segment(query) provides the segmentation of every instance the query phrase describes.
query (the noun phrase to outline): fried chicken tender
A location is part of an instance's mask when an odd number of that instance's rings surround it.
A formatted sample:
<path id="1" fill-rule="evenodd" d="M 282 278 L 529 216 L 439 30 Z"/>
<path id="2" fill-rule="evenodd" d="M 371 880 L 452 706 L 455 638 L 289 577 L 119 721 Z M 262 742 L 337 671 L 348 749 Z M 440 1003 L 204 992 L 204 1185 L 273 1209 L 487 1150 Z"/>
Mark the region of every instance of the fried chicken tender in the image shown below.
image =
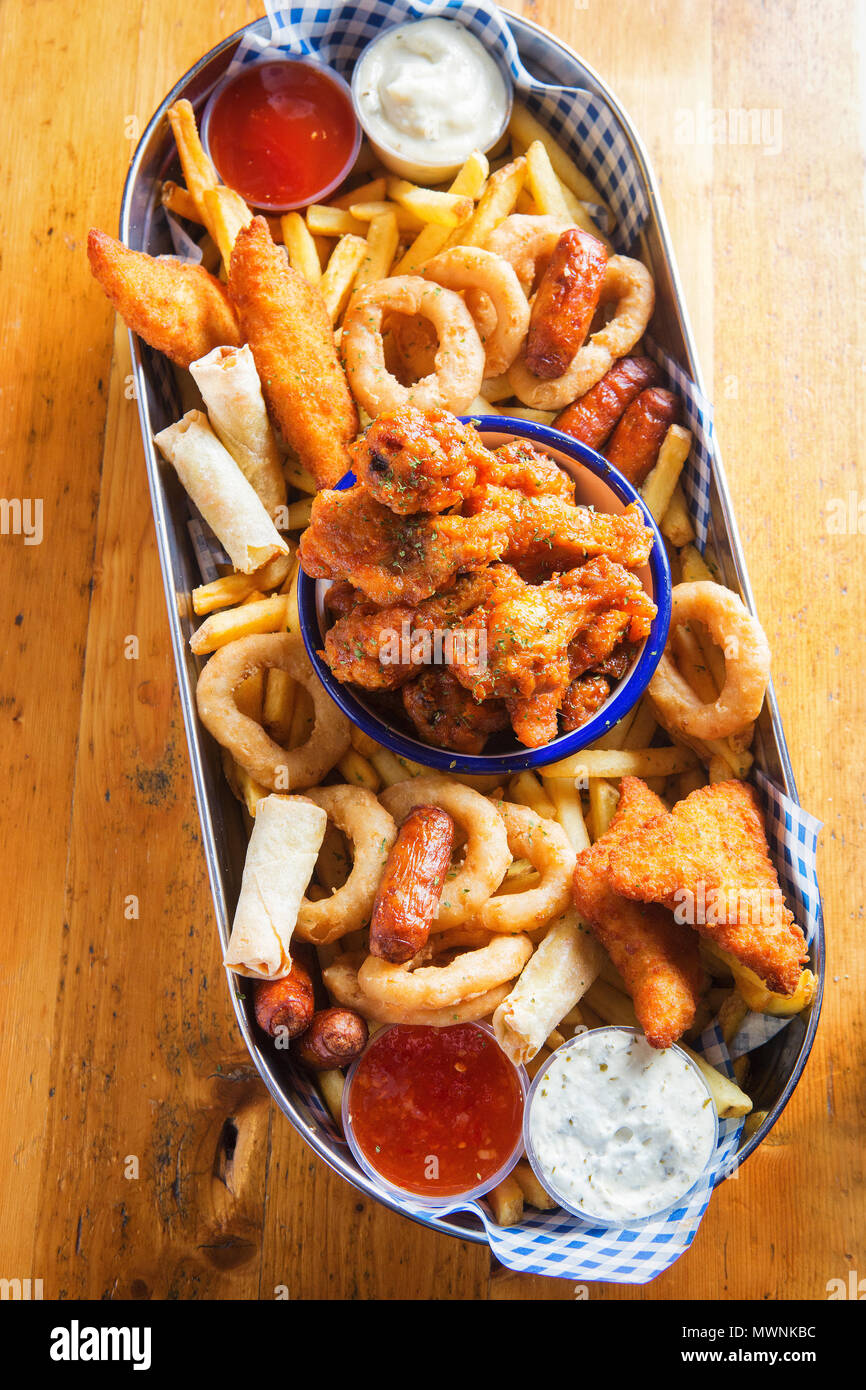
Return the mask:
<path id="1" fill-rule="evenodd" d="M 228 287 L 244 340 L 249 342 L 267 403 L 283 435 L 321 487 L 330 487 L 350 469 L 348 445 L 359 430 L 359 417 L 334 342 L 333 331 L 321 294 L 289 266 L 281 249 L 274 244 L 265 218 L 257 217 L 238 233 L 231 259 Z"/>
<path id="2" fill-rule="evenodd" d="M 128 327 L 152 347 L 162 352 L 179 366 L 185 367 L 220 346 L 240 346 L 242 341 L 236 317 L 225 290 L 219 281 L 200 265 L 182 263 L 170 257 L 156 258 L 131 250 L 114 238 L 96 229 L 91 229 L 88 235 L 88 258 L 91 272 Z"/>
<path id="3" fill-rule="evenodd" d="M 771 861 L 757 795 L 752 787 L 734 779 L 698 788 L 673 808 L 623 838 L 610 854 L 610 881 L 614 889 L 628 898 L 660 904 L 677 913 L 755 972 L 773 992 L 790 995 L 795 992 L 807 954 L 805 939 L 783 899 L 778 878 Z"/>
<path id="4" fill-rule="evenodd" d="M 307 574 L 315 578 L 347 580 L 374 603 L 383 606 L 396 603 L 415 605 L 451 584 L 462 569 L 481 569 L 497 558 L 508 543 L 500 515 L 492 513 L 468 518 L 461 516 L 399 516 L 373 498 L 365 488 L 357 486 L 342 491 L 321 491 L 313 501 L 311 521 L 301 538 L 300 563 Z"/>
<path id="5" fill-rule="evenodd" d="M 610 693 L 610 685 L 602 675 L 584 675 L 573 680 L 567 689 L 563 698 L 561 708 L 564 730 L 570 732 L 582 727 L 604 704 Z"/>
<path id="6" fill-rule="evenodd" d="M 696 935 L 660 906 L 640 904 L 619 895 L 610 883 L 610 856 L 630 836 L 665 813 L 664 803 L 637 777 L 622 778 L 619 804 L 607 833 L 579 855 L 573 878 L 574 902 L 622 976 L 633 1001 L 637 1016 L 651 1046 L 662 1050 L 672 1045 L 692 1025 L 704 982 Z"/>
<path id="7" fill-rule="evenodd" d="M 571 505 L 561 497 L 546 495 L 529 497 L 514 489 L 485 484 L 472 489 L 463 508 L 464 514 L 471 516 L 487 513 L 499 513 L 510 537 L 502 558 L 529 580 L 560 570 L 570 570 L 589 557 L 605 554 L 629 569 L 646 564 L 653 544 L 652 532 L 645 525 L 638 503 L 634 503 L 620 515 L 598 513 L 587 507 Z"/>
<path id="8" fill-rule="evenodd" d="M 402 696 L 405 710 L 420 737 L 429 744 L 462 753 L 482 754 L 488 737 L 508 727 L 508 717 L 502 702 L 486 701 L 482 704 L 477 703 L 446 668 L 425 669 L 415 680 L 403 687 Z"/>
<path id="9" fill-rule="evenodd" d="M 364 437 L 351 447 L 350 453 L 357 478 L 379 502 L 402 516 L 419 512 L 438 513 L 461 502 L 465 493 L 474 486 L 477 472 L 491 456 L 473 427 L 462 423 L 450 412 L 440 409 L 423 410 L 410 404 L 381 415 L 370 425 Z"/>
<path id="10" fill-rule="evenodd" d="M 527 497 L 556 496 L 574 505 L 574 480 L 556 461 L 529 441 L 515 439 L 488 454 L 479 466 L 477 480 L 479 484 L 516 489 Z"/>

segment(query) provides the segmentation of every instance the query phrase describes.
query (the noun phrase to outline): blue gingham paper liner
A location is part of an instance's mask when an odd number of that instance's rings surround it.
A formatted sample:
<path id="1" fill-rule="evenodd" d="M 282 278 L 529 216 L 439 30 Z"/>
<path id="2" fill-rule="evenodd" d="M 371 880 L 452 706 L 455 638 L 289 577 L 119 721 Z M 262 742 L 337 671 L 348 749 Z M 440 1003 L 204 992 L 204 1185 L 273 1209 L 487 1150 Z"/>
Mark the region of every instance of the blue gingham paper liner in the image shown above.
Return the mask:
<path id="1" fill-rule="evenodd" d="M 610 237 L 621 253 L 630 250 L 649 213 L 645 189 L 615 118 L 601 98 L 581 89 L 552 87 L 535 81 L 523 66 L 504 16 L 483 0 L 371 0 L 367 3 L 282 8 L 266 0 L 271 27 L 270 39 L 245 34 L 233 60 L 232 69 L 272 52 L 316 53 L 346 76 L 363 47 L 386 25 L 437 15 L 461 20 L 511 69 L 517 95 L 568 150 L 611 205 L 616 221 Z M 742 1120 L 721 1120 L 715 1162 L 680 1208 L 667 1216 L 634 1227 L 614 1230 L 590 1227 L 561 1211 L 535 1212 L 528 1209 L 519 1228 L 502 1228 L 493 1221 L 483 1201 L 462 1202 L 436 1209 L 439 1216 L 470 1210 L 480 1219 L 493 1254 L 511 1270 L 583 1281 L 646 1284 L 668 1269 L 692 1243 L 714 1187 L 736 1170 Z M 784 892 L 810 941 L 819 920 L 815 854 L 819 824 L 758 771 L 755 776 L 766 804 L 768 838 Z M 685 421 L 695 440 L 683 474 L 683 486 L 701 549 L 705 546 L 709 526 L 713 449 L 712 408 L 677 362 L 648 337 L 645 346 L 683 402 Z M 733 1075 L 732 1059 L 764 1043 L 789 1021 L 750 1013 L 728 1051 L 716 1023 L 705 1029 L 695 1049 L 726 1074 Z M 310 1079 L 301 1072 L 293 1073 L 294 1092 L 310 1123 L 334 1142 L 345 1142 Z M 206 580 L 213 577 L 214 543 L 202 529 L 192 539 Z M 176 254 L 192 258 L 198 249 L 169 214 Z M 401 1205 L 408 1214 L 427 1217 L 431 1209 L 406 1201 Z M 204 526 L 193 518 L 191 528 Z"/>
<path id="2" fill-rule="evenodd" d="M 602 98 L 584 89 L 553 86 L 539 82 L 524 67 L 504 14 L 488 0 L 369 0 L 365 3 L 285 6 L 266 0 L 271 30 L 270 39 L 247 33 L 236 51 L 229 72 L 259 58 L 284 52 L 317 55 L 347 78 L 362 49 L 386 27 L 413 20 L 435 17 L 454 19 L 465 25 L 511 73 L 517 96 L 544 125 L 551 129 L 610 205 L 616 222 L 610 236 L 618 251 L 628 252 L 650 213 L 642 181 L 619 123 Z"/>

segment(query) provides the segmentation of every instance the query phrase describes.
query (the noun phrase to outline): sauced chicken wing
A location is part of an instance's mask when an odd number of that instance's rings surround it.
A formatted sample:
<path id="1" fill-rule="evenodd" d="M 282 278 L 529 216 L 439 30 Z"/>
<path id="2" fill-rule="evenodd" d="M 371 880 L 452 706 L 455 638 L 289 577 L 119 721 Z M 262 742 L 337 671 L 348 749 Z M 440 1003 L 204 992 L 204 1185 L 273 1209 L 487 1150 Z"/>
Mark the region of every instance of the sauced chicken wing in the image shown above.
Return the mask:
<path id="1" fill-rule="evenodd" d="M 508 717 L 501 701 L 475 702 L 447 668 L 426 669 L 402 690 L 404 708 L 420 737 L 429 744 L 467 754 L 478 754 L 482 752 L 489 736 L 507 727 Z"/>
<path id="2" fill-rule="evenodd" d="M 462 569 L 481 569 L 499 556 L 508 541 L 501 516 L 494 513 L 472 516 L 399 516 L 373 498 L 365 488 L 357 487 L 340 491 L 323 490 L 314 498 L 310 524 L 301 538 L 300 561 L 307 574 L 316 578 L 347 580 L 375 604 L 384 605 L 402 602 L 415 605 L 452 583 Z"/>
<path id="3" fill-rule="evenodd" d="M 585 673 L 598 667 L 620 643 L 632 621 L 632 616 L 627 612 L 615 608 L 595 616 L 592 622 L 578 632 L 570 645 L 569 654 L 572 679 L 576 679 Z"/>
<path id="4" fill-rule="evenodd" d="M 518 490 L 486 484 L 474 488 L 462 509 L 466 515 L 498 514 L 509 538 L 502 557 L 526 578 L 534 579 L 558 570 L 569 570 L 589 557 L 604 554 L 629 569 L 646 564 L 653 543 L 652 532 L 645 526 L 638 503 L 634 503 L 619 515 L 598 513 L 587 507 L 570 505 L 561 497 L 548 495 L 528 497 Z"/>
<path id="5" fill-rule="evenodd" d="M 610 685 L 604 676 L 593 674 L 579 677 L 571 682 L 566 691 L 562 701 L 561 710 L 564 729 L 570 732 L 583 726 L 606 701 L 610 693 Z"/>
<path id="6" fill-rule="evenodd" d="M 544 746 L 552 741 L 558 734 L 557 717 L 562 699 L 562 690 L 534 695 L 526 698 L 516 697 L 506 701 L 506 706 L 515 736 L 522 745 L 533 748 Z"/>
<path id="7" fill-rule="evenodd" d="M 368 690 L 395 690 L 416 672 L 405 648 L 409 640 L 414 609 L 403 606 L 392 606 L 383 610 L 370 603 L 357 603 L 332 626 L 326 635 L 323 656 L 337 679 L 344 683 L 356 684 Z"/>
<path id="8" fill-rule="evenodd" d="M 441 409 L 422 410 L 410 404 L 379 416 L 350 450 L 356 476 L 375 498 L 397 514 L 408 515 L 419 512 L 438 513 L 461 502 L 465 493 L 473 487 L 477 472 L 491 457 L 474 428 L 463 424 L 451 413 Z"/>
<path id="9" fill-rule="evenodd" d="M 570 504 L 574 504 L 574 480 L 549 456 L 529 441 L 516 439 L 488 454 L 478 469 L 477 480 L 479 484 L 516 489 L 528 497 L 557 496 Z"/>

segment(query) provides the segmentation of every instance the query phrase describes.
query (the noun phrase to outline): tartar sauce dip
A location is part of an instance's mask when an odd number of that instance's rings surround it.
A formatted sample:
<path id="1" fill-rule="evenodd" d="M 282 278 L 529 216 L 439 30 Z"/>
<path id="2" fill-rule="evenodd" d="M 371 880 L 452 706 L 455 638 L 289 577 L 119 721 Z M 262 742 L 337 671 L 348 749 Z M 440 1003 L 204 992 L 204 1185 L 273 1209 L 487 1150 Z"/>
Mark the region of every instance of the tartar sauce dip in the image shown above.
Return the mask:
<path id="1" fill-rule="evenodd" d="M 694 1185 L 710 1161 L 718 1137 L 715 1106 L 699 1070 L 681 1049 L 654 1050 L 634 1028 L 604 1027 L 581 1034 L 559 1048 L 535 1081 L 527 1109 L 525 1132 L 527 1154 L 540 1181 L 569 1211 L 608 1224 L 624 1224 L 654 1216 L 674 1206 Z"/>
<path id="2" fill-rule="evenodd" d="M 475 148 L 486 152 L 502 135 L 510 109 L 511 93 L 501 69 L 476 37 L 459 22 L 434 17 L 389 29 L 366 48 L 356 65 L 352 86 L 357 115 L 381 159 L 408 178 L 426 173 L 446 177 L 442 170 L 456 170 Z"/>

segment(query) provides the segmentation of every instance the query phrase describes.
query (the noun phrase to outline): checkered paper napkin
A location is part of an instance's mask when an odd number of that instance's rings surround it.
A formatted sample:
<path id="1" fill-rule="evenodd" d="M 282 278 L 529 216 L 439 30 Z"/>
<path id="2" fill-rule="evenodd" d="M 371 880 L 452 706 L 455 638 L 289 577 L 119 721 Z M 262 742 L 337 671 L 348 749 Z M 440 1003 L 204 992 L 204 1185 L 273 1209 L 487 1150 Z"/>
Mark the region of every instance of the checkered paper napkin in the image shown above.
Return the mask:
<path id="1" fill-rule="evenodd" d="M 610 235 L 619 252 L 630 251 L 650 212 L 647 191 L 616 117 L 600 97 L 585 90 L 542 85 L 525 70 L 503 13 L 485 0 L 383 0 L 281 8 L 267 0 L 270 36 L 245 35 L 236 51 L 231 71 L 262 57 L 286 52 L 316 55 L 348 77 L 361 49 L 386 26 L 432 16 L 452 17 L 467 26 L 511 72 L 518 96 L 567 150 L 607 199 L 616 220 Z M 722 1120 L 713 1168 L 676 1212 L 634 1228 L 596 1229 L 560 1211 L 528 1214 L 518 1228 L 496 1226 L 481 1200 L 436 1209 L 441 1216 L 465 1210 L 481 1219 L 489 1244 L 500 1263 L 516 1271 L 587 1281 L 646 1284 L 665 1270 L 691 1245 L 715 1185 L 734 1171 L 742 1121 Z M 817 928 L 819 909 L 815 857 L 819 823 L 758 772 L 757 784 L 764 799 L 770 847 L 786 897 L 810 942 Z M 707 540 L 713 460 L 712 408 L 680 365 L 648 337 L 645 346 L 684 405 L 685 419 L 695 441 L 684 475 L 684 488 L 701 549 Z M 731 1076 L 733 1059 L 769 1040 L 788 1020 L 750 1014 L 727 1050 L 717 1024 L 704 1031 L 697 1048 L 714 1065 Z M 296 1097 L 305 1119 L 337 1145 L 345 1142 L 307 1076 L 299 1070 L 293 1076 Z M 213 578 L 220 548 L 197 516 L 189 524 L 204 583 Z M 178 254 L 194 258 L 199 250 L 170 216 Z M 400 1205 L 407 1214 L 429 1217 L 429 1210 L 407 1200 Z"/>

